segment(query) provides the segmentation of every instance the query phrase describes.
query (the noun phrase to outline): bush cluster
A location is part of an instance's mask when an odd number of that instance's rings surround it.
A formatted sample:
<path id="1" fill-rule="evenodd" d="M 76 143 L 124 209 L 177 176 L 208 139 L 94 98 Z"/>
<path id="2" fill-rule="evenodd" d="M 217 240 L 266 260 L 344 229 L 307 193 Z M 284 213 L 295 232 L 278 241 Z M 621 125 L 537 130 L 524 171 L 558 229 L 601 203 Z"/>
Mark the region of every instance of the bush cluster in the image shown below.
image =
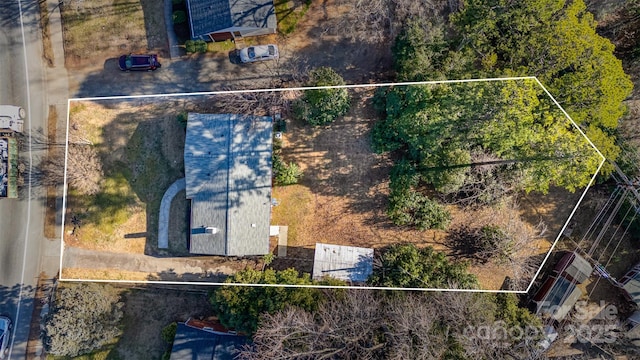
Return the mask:
<path id="1" fill-rule="evenodd" d="M 301 168 L 296 164 L 292 162 L 287 163 L 283 160 L 281 151 L 282 143 L 280 139 L 274 139 L 273 146 L 272 161 L 273 177 L 274 175 L 275 184 L 281 186 L 296 184 L 303 175 Z"/>
<path id="2" fill-rule="evenodd" d="M 442 205 L 419 192 L 414 188 L 419 184 L 420 178 L 408 161 L 399 161 L 392 171 L 391 176 L 388 215 L 394 224 L 402 226 L 412 226 L 421 230 L 432 229 L 446 229 L 450 223 L 451 217 L 449 212 Z"/>
<path id="3" fill-rule="evenodd" d="M 188 40 L 185 42 L 186 52 L 189 53 L 206 53 L 207 49 L 207 43 L 203 40 Z"/>
<path id="4" fill-rule="evenodd" d="M 346 88 L 331 88 L 329 89 L 321 89 L 305 90 L 303 96 L 293 104 L 293 109 L 294 117 L 305 121 L 314 126 L 329 124 L 348 112 L 350 105 L 350 99 Z M 321 86 L 330 86 L 345 85 L 344 81 L 340 75 L 335 72 L 332 68 L 326 67 L 321 67 L 313 70 L 308 74 L 310 78 L 307 85 L 312 87 Z"/>
<path id="5" fill-rule="evenodd" d="M 178 11 L 174 11 L 172 15 L 173 24 L 181 24 L 186 22 L 187 18 L 187 17 L 185 12 L 181 10 L 176 10 Z"/>

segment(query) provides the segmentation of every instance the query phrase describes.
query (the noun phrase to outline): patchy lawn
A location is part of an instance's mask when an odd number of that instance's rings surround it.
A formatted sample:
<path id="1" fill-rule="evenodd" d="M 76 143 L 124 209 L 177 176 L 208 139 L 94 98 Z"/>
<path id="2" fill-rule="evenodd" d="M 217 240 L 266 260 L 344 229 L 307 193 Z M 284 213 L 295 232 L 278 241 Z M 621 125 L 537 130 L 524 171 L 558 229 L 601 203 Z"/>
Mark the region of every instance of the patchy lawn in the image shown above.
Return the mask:
<path id="1" fill-rule="evenodd" d="M 311 4 L 311 0 L 275 0 L 274 2 L 276 15 L 278 22 L 278 30 L 285 35 L 289 35 L 295 31 L 297 23 L 305 15 Z"/>
<path id="2" fill-rule="evenodd" d="M 134 1 L 126 0 L 69 0 L 61 3 L 65 57 L 65 65 L 69 68 L 79 68 L 103 63 L 108 57 L 116 57 L 121 54 L 135 52 L 144 52 L 152 50 L 166 50 L 167 43 L 164 19 L 164 2 L 149 0 Z"/>
<path id="3" fill-rule="evenodd" d="M 159 204 L 164 193 L 172 182 L 184 176 L 183 163 L 184 131 L 177 119 L 182 107 L 171 101 L 153 103 L 132 101 L 113 102 L 105 101 L 99 102 L 72 102 L 70 114 L 70 126 L 78 128 L 95 147 L 100 157 L 105 177 L 100 184 L 100 191 L 95 195 L 83 195 L 72 189 L 68 192 L 65 241 L 69 245 L 92 249 L 138 253 L 152 253 L 156 247 Z M 80 226 L 71 235 L 71 220 L 74 216 L 80 220 Z"/>

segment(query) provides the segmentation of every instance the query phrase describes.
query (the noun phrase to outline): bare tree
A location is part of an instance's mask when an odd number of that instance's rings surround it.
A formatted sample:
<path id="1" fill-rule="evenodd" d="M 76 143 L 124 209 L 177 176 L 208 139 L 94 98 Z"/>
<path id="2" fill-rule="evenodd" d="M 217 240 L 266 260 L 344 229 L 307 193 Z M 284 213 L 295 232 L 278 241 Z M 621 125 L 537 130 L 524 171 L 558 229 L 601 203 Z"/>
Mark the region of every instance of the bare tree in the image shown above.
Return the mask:
<path id="1" fill-rule="evenodd" d="M 472 330 L 495 323 L 496 306 L 493 295 L 477 293 L 407 293 L 400 296 L 380 296 L 374 292 L 363 290 L 333 293 L 314 314 L 293 308 L 270 315 L 263 316 L 252 346 L 244 349 L 239 356 L 243 359 L 426 359 L 442 359 L 451 348 L 451 343 L 457 343 L 457 355 L 469 359 L 536 359 L 538 353 L 532 344 L 517 340 L 483 336 Z"/>
<path id="2" fill-rule="evenodd" d="M 48 150 L 47 154 L 38 164 L 31 174 L 31 182 L 45 186 L 58 186 L 63 184 L 66 169 L 67 183 L 82 194 L 94 194 L 100 191 L 100 182 L 103 176 L 102 162 L 95 147 L 79 124 L 74 123 L 69 126 L 67 151 L 65 155 L 65 144 L 53 143 L 39 132 L 33 133 L 32 138 L 35 144 Z"/>
<path id="3" fill-rule="evenodd" d="M 439 0 L 340 0 L 337 5 L 346 8 L 344 15 L 329 22 L 327 32 L 334 34 L 342 34 L 353 42 L 358 42 L 364 45 L 387 43 L 394 40 L 397 35 L 408 20 L 418 18 L 424 19 L 433 27 L 434 23 L 443 23 L 446 18 L 446 13 L 451 6 L 448 2 Z M 429 35 L 431 29 L 425 29 Z"/>
<path id="4" fill-rule="evenodd" d="M 536 245 L 536 241 L 544 232 L 546 228 L 543 221 L 533 228 L 520 217 L 520 210 L 516 200 L 506 199 L 497 206 L 477 209 L 464 218 L 459 220 L 450 230 L 447 236 L 447 244 L 451 248 L 453 256 L 466 259 L 479 264 L 485 264 L 490 263 L 504 270 L 510 279 L 508 286 L 512 290 L 523 290 L 530 281 L 539 265 L 539 260 L 535 256 L 539 251 Z"/>
<path id="5" fill-rule="evenodd" d="M 321 359 L 344 358 L 371 359 L 378 358 L 385 344 L 377 340 L 381 329 L 382 320 L 381 301 L 368 291 L 351 291 L 347 293 L 333 293 L 328 300 L 322 303 L 314 315 L 297 308 L 290 308 L 272 315 L 266 314 L 261 318 L 260 326 L 253 339 L 253 348 L 243 350 L 239 356 L 243 359 Z"/>

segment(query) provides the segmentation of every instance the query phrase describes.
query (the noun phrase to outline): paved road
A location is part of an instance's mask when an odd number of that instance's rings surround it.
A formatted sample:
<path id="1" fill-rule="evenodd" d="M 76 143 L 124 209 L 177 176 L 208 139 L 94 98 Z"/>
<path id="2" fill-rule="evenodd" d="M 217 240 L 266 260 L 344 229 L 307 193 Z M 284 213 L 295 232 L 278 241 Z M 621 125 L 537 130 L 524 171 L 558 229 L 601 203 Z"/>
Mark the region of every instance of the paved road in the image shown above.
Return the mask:
<path id="1" fill-rule="evenodd" d="M 44 200 L 42 188 L 28 186 L 28 177 L 27 185 L 22 188 L 18 199 L 0 199 L 0 313 L 6 314 L 15 322 L 11 348 L 9 354 L 10 359 L 25 359 L 37 277 L 43 269 L 40 256 L 51 253 L 55 259 L 56 245 L 43 236 Z M 0 103 L 23 106 L 27 111 L 27 119 L 25 125 L 24 147 L 20 151 L 20 160 L 28 169 L 41 155 L 38 151 L 30 152 L 30 134 L 36 131 L 46 130 L 46 123 L 49 99 L 45 85 L 46 76 L 43 69 L 37 0 L 4 0 L 0 9 Z M 63 87 L 59 90 L 62 96 L 67 97 Z"/>

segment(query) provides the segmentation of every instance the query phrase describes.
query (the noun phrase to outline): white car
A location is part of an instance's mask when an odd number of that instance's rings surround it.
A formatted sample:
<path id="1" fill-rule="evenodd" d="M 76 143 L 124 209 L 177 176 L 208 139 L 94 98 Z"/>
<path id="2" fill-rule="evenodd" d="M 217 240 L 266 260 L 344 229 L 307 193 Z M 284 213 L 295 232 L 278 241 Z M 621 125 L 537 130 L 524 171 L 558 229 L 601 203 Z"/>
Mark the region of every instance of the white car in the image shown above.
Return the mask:
<path id="1" fill-rule="evenodd" d="M 21 133 L 23 131 L 24 121 L 26 114 L 25 110 L 22 107 L 9 105 L 0 105 L 0 129 L 6 129 Z"/>
<path id="2" fill-rule="evenodd" d="M 11 325 L 11 321 L 8 317 L 0 316 L 0 359 L 4 359 L 9 349 L 9 342 Z"/>
<path id="3" fill-rule="evenodd" d="M 253 46 L 246 48 L 241 49 L 239 52 L 240 59 L 242 63 L 246 63 L 260 61 L 278 59 L 279 55 L 278 49 L 276 45 L 271 44 L 269 45 L 265 45 Z"/>

